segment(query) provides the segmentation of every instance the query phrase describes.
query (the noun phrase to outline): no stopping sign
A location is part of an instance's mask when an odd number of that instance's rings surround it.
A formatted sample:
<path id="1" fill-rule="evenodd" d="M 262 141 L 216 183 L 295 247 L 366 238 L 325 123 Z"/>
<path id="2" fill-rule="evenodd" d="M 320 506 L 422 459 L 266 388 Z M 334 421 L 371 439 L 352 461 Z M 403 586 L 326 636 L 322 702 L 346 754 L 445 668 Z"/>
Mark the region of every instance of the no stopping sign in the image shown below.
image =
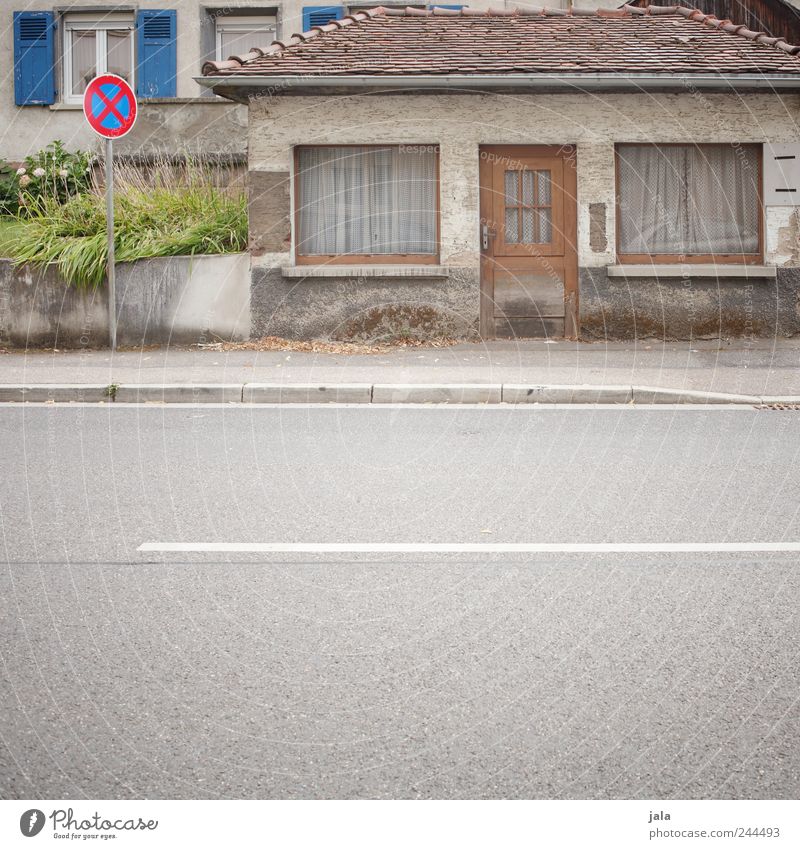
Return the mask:
<path id="1" fill-rule="evenodd" d="M 105 138 L 114 139 L 124 136 L 132 129 L 136 118 L 137 106 L 135 95 L 129 84 L 121 77 L 111 74 L 104 74 L 96 77 L 89 83 L 84 93 L 83 110 L 88 123 L 97 134 Z"/>

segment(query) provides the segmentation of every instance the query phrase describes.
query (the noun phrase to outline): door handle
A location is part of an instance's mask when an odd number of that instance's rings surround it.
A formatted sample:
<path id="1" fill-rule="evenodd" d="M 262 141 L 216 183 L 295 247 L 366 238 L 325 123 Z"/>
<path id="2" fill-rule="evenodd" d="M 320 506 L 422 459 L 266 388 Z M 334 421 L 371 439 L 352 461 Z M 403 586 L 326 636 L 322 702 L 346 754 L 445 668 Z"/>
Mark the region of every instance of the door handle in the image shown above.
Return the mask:
<path id="1" fill-rule="evenodd" d="M 489 242 L 490 238 L 494 238 L 495 234 L 495 230 L 490 230 L 488 224 L 482 224 L 482 248 L 485 252 L 489 247 Z"/>

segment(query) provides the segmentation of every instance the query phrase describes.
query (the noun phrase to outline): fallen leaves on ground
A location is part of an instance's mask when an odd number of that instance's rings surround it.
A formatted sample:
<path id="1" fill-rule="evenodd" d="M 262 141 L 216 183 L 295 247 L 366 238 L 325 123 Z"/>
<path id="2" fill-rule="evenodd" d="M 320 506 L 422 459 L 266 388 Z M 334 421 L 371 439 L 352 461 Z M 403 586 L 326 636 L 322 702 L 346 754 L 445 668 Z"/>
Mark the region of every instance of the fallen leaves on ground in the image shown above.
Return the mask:
<path id="1" fill-rule="evenodd" d="M 468 340 L 449 337 L 438 337 L 430 339 L 401 338 L 379 343 L 368 343 L 337 341 L 312 341 L 294 340 L 273 336 L 269 336 L 259 339 L 236 343 L 230 342 L 220 342 L 201 344 L 196 347 L 203 350 L 233 351 L 240 350 L 305 352 L 331 354 L 380 354 L 403 348 L 441 348 L 453 346 Z"/>

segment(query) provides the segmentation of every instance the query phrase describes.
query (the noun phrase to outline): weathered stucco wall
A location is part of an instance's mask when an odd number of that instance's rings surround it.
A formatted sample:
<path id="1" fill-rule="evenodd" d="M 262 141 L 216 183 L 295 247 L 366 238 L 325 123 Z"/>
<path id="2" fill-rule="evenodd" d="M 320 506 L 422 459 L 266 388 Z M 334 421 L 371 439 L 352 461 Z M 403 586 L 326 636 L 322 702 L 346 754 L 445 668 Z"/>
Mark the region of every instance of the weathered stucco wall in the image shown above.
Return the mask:
<path id="1" fill-rule="evenodd" d="M 605 332 L 608 339 L 629 336 L 639 328 L 676 337 L 736 333 L 800 333 L 796 301 L 791 298 L 797 275 L 784 273 L 777 281 L 694 280 L 693 319 L 677 320 L 688 309 L 684 280 L 609 281 L 604 268 L 616 262 L 614 144 L 624 142 L 704 142 L 737 143 L 795 142 L 797 120 L 800 116 L 800 96 L 771 94 L 707 94 L 690 90 L 680 94 L 446 95 L 349 96 L 335 98 L 270 96 L 254 100 L 250 108 L 248 138 L 251 187 L 251 237 L 254 266 L 266 269 L 253 277 L 253 303 L 272 304 L 279 275 L 267 271 L 293 264 L 291 211 L 293 147 L 303 144 L 375 144 L 438 145 L 440 151 L 441 265 L 468 271 L 477 286 L 479 266 L 479 146 L 498 144 L 574 144 L 577 148 L 578 212 L 578 260 L 581 271 L 581 314 L 590 337 Z M 790 268 L 800 265 L 800 213 L 788 207 L 770 207 L 765 214 L 765 263 Z M 307 282 L 294 281 L 291 293 L 313 310 Z M 288 312 L 290 292 L 283 288 L 280 295 Z M 452 283 L 445 279 L 425 285 L 446 288 Z M 383 297 L 370 281 L 365 288 L 377 298 Z M 319 311 L 330 309 L 330 300 L 319 300 Z M 635 302 L 638 319 L 634 326 L 630 304 Z M 610 310 L 619 321 L 604 321 Z M 729 309 L 730 320 L 719 319 Z M 743 310 L 754 320 L 742 320 Z"/>
<path id="2" fill-rule="evenodd" d="M 251 170 L 292 173 L 292 147 L 302 144 L 438 144 L 440 148 L 442 264 L 473 265 L 478 261 L 479 145 L 498 144 L 577 144 L 579 266 L 603 266 L 615 262 L 615 208 L 614 143 L 626 142 L 795 142 L 800 114 L 800 95 L 752 94 L 745 96 L 689 92 L 680 94 L 438 95 L 357 96 L 333 98 L 301 97 L 270 97 L 251 104 L 249 130 L 249 166 Z M 606 250 L 593 249 L 590 243 L 590 204 L 605 204 Z M 767 261 L 777 255 L 777 230 L 784 213 L 770 210 L 767 219 Z"/>
<path id="3" fill-rule="evenodd" d="M 250 333 L 250 285 L 249 258 L 245 253 L 215 256 L 161 258 L 118 264 L 116 280 L 116 296 L 118 315 L 118 344 L 125 345 L 210 342 L 216 339 L 239 340 L 248 338 Z M 0 260 L 0 343 L 15 347 L 58 346 L 67 347 L 102 347 L 108 344 L 107 289 L 82 291 L 67 285 L 54 268 L 42 270 L 14 266 L 10 260 Z"/>

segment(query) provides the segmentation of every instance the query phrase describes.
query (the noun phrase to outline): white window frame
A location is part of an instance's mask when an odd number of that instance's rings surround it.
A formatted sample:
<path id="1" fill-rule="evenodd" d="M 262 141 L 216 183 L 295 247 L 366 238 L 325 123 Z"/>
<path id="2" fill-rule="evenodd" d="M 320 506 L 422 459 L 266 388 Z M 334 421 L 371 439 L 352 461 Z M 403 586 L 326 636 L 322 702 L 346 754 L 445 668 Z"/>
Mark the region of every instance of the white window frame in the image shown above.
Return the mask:
<path id="1" fill-rule="evenodd" d="M 271 16 L 238 14 L 236 15 L 220 15 L 215 18 L 215 51 L 216 61 L 225 61 L 229 56 L 223 56 L 223 36 L 224 32 L 235 33 L 245 32 L 271 34 L 270 42 L 277 38 L 277 16 Z M 258 45 L 254 44 L 252 46 L 269 46 L 266 44 Z"/>
<path id="2" fill-rule="evenodd" d="M 95 42 L 96 46 L 95 67 L 98 75 L 107 72 L 107 30 L 130 30 L 131 84 L 135 91 L 135 21 L 131 15 L 115 13 L 110 10 L 107 16 L 99 17 L 95 12 L 90 18 L 84 14 L 65 14 L 63 24 L 64 39 L 63 44 L 63 78 L 62 99 L 64 103 L 83 104 L 83 94 L 73 94 L 72 32 L 76 30 L 94 30 L 96 34 Z"/>

